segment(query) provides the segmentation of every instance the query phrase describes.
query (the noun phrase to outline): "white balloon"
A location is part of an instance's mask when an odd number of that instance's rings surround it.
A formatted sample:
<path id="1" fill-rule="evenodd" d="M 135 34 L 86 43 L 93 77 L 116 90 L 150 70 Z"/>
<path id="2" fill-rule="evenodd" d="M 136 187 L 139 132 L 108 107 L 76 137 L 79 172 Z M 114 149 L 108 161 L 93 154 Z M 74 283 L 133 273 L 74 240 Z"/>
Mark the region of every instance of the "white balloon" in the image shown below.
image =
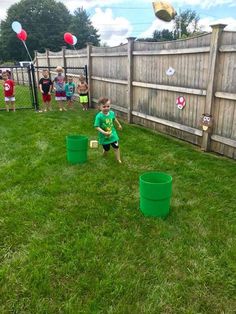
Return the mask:
<path id="1" fill-rule="evenodd" d="M 17 33 L 18 34 L 22 31 L 22 27 L 20 23 L 16 21 L 14 21 L 11 26 L 12 26 L 13 31 Z"/>
<path id="2" fill-rule="evenodd" d="M 73 45 L 76 45 L 77 41 L 76 35 L 75 37 L 73 34 L 72 38 L 73 36 Z"/>

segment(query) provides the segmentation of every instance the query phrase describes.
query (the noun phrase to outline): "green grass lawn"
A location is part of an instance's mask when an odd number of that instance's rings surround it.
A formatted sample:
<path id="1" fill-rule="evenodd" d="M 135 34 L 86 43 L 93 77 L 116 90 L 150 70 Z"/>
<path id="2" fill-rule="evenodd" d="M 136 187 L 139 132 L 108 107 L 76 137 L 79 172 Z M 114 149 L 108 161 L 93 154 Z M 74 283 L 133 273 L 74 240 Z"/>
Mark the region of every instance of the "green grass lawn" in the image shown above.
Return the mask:
<path id="1" fill-rule="evenodd" d="M 107 159 L 101 158 L 101 149 L 88 149 L 88 163 L 70 166 L 66 159 L 65 137 L 69 134 L 80 134 L 96 140 L 97 133 L 93 128 L 94 110 L 84 111 L 78 109 L 73 112 L 53 112 L 41 114 L 29 110 L 6 113 L 0 111 L 0 237 L 1 248 L 0 291 L 0 313 L 172 313 L 235 313 L 236 303 L 236 168 L 235 161 L 202 152 L 195 146 L 153 132 L 138 126 L 123 124 L 123 131 L 119 133 L 123 164 L 116 164 L 112 151 Z M 139 210 L 139 175 L 147 171 L 163 171 L 173 176 L 173 192 L 170 214 L 166 220 L 155 218 L 145 218 Z"/>

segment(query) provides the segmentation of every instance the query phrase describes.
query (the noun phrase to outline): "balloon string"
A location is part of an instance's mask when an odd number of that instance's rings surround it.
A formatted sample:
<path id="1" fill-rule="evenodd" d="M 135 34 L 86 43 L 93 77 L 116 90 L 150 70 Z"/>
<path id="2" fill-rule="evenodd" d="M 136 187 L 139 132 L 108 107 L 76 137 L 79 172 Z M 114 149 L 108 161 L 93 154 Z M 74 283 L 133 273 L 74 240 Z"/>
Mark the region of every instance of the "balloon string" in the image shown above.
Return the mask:
<path id="1" fill-rule="evenodd" d="M 22 41 L 24 45 L 29 57 L 31 62 L 32 62 L 32 59 L 29 52 L 27 47 L 25 41 Z"/>

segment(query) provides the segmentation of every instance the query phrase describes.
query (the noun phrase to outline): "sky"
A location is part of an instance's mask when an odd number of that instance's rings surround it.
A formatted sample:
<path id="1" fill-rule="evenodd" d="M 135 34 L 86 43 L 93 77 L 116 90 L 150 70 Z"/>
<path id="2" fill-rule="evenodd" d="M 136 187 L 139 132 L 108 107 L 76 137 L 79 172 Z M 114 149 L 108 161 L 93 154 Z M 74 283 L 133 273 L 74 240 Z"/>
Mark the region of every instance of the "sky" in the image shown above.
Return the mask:
<path id="1" fill-rule="evenodd" d="M 158 30 L 167 29 L 172 30 L 173 26 L 172 22 L 163 22 L 155 17 L 151 0 L 65 0 L 61 0 L 72 14 L 76 8 L 83 7 L 86 11 L 93 25 L 99 31 L 101 42 L 110 46 L 116 46 L 127 42 L 127 37 L 132 37 L 141 38 L 152 37 L 153 31 Z M 220 23 L 227 24 L 226 30 L 231 30 L 236 31 L 236 0 L 176 0 L 170 1 L 169 1 L 178 13 L 186 9 L 194 10 L 200 17 L 199 25 L 203 31 L 211 31 L 210 25 Z M 0 0 L 0 20 L 5 18 L 7 13 L 7 9 L 13 4 L 21 0 Z"/>

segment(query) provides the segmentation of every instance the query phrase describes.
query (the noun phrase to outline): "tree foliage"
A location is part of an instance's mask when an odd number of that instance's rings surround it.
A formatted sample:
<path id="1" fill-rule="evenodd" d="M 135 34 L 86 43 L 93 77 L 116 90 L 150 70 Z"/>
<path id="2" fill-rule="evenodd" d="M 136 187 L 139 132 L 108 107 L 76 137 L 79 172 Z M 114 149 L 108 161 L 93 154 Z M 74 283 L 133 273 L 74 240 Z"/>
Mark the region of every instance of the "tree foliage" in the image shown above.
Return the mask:
<path id="1" fill-rule="evenodd" d="M 200 18 L 198 14 L 194 11 L 188 9 L 175 16 L 173 32 L 167 29 L 159 30 L 155 30 L 153 34 L 153 37 L 149 38 L 141 38 L 137 40 L 142 41 L 156 41 L 158 42 L 163 41 L 167 41 L 176 40 L 176 39 L 189 37 L 200 33 L 204 33 L 200 30 L 199 23 Z"/>
<path id="2" fill-rule="evenodd" d="M 195 11 L 188 9 L 182 12 L 178 15 L 175 16 L 174 25 L 174 38 L 176 39 L 180 38 L 184 38 L 192 36 L 195 34 L 200 32 L 199 22 L 200 18 L 196 11 Z"/>
<path id="3" fill-rule="evenodd" d="M 99 38 L 88 17 L 85 11 L 80 9 L 76 10 L 74 15 L 70 13 L 66 7 L 62 2 L 58 2 L 54 0 L 21 0 L 20 2 L 13 5 L 8 9 L 7 16 L 5 20 L 1 22 L 0 29 L 0 59 L 5 60 L 29 60 L 25 49 L 22 43 L 16 36 L 11 27 L 13 21 L 19 21 L 28 34 L 28 38 L 26 43 L 32 57 L 33 57 L 35 49 L 42 52 L 47 48 L 53 51 L 59 51 L 65 44 L 63 37 L 64 33 L 66 32 L 75 30 L 74 35 L 78 36 L 78 43 L 77 47 L 81 48 L 85 46 L 85 43 L 89 41 L 95 44 L 99 44 Z"/>
<path id="4" fill-rule="evenodd" d="M 175 39 L 174 36 L 173 32 L 172 32 L 167 29 L 163 29 L 162 31 L 155 30 L 153 34 L 153 39 L 156 41 L 170 41 L 174 39 Z"/>
<path id="5" fill-rule="evenodd" d="M 99 35 L 97 34 L 97 30 L 93 27 L 91 22 L 89 19 L 89 17 L 86 12 L 83 8 L 78 8 L 78 9 L 74 11 L 74 15 L 72 17 L 69 29 L 71 33 L 72 33 L 76 36 L 78 40 L 78 44 L 77 47 L 81 49 L 85 47 L 88 42 L 91 43 L 96 46 L 99 45 Z"/>

